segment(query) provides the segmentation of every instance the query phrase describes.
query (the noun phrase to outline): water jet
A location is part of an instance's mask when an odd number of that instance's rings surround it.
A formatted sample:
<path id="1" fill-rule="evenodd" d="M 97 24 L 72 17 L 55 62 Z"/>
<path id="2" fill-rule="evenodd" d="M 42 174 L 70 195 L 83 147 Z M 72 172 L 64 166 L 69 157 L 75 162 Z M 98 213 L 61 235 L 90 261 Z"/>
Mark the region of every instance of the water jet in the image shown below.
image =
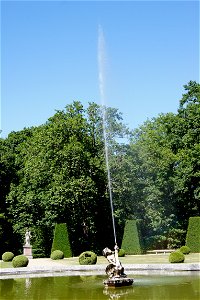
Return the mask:
<path id="1" fill-rule="evenodd" d="M 115 244 L 113 253 L 108 247 L 103 250 L 103 254 L 107 259 L 109 263 L 106 269 L 106 272 L 109 277 L 107 280 L 104 280 L 104 285 L 109 286 L 115 287 L 128 286 L 132 285 L 133 279 L 127 277 L 122 266 L 121 262 L 119 261 L 118 254 L 119 249 L 117 245 L 117 241 L 116 234 L 114 214 L 112 194 L 111 179 L 109 163 L 108 152 L 107 134 L 106 129 L 106 117 L 105 94 L 105 54 L 105 41 L 103 31 L 101 26 L 99 26 L 98 39 L 98 52 L 99 74 L 99 84 L 100 96 L 102 105 L 103 127 L 104 144 L 105 150 L 105 156 L 107 173 L 108 183 L 109 194 L 111 210 L 111 214 L 113 227 L 114 240 Z"/>

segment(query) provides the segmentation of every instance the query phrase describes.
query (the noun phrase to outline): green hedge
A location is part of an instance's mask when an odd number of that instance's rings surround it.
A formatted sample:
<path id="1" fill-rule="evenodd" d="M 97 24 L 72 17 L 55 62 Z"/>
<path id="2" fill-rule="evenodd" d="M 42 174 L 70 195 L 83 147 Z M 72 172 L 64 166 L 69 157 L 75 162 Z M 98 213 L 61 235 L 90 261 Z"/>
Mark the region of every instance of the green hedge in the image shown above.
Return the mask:
<path id="1" fill-rule="evenodd" d="M 175 252 L 170 253 L 169 258 L 169 262 L 172 263 L 183 263 L 185 259 L 185 257 L 183 253 L 179 251 L 175 251 Z"/>
<path id="2" fill-rule="evenodd" d="M 54 233 L 54 237 L 52 245 L 51 253 L 56 250 L 59 250 L 63 252 L 64 253 L 64 257 L 71 257 L 72 255 L 71 247 L 70 244 L 68 234 L 67 227 L 65 223 L 59 223 L 61 224 L 56 224 L 55 227 Z"/>
<path id="3" fill-rule="evenodd" d="M 19 256 L 15 256 L 12 261 L 12 264 L 14 268 L 22 267 L 26 267 L 28 265 L 29 261 L 29 259 L 24 255 L 17 255 Z"/>
<path id="4" fill-rule="evenodd" d="M 200 217 L 198 216 L 196 217 L 190 217 L 189 220 L 188 228 L 186 238 L 186 246 L 188 246 L 190 248 L 191 252 L 195 253 L 199 253 L 200 251 Z"/>
<path id="5" fill-rule="evenodd" d="M 124 257 L 126 253 L 124 249 L 120 249 L 118 253 L 119 258 L 120 257 Z"/>
<path id="6" fill-rule="evenodd" d="M 4 262 L 8 262 L 12 261 L 13 257 L 14 259 L 14 254 L 11 252 L 5 252 L 4 254 L 3 252 L 2 259 Z"/>
<path id="7" fill-rule="evenodd" d="M 125 250 L 126 254 L 142 254 L 143 252 L 142 245 L 141 240 L 142 242 L 139 226 L 139 222 L 136 220 L 127 220 L 125 225 L 123 238 L 121 248 Z"/>
<path id="8" fill-rule="evenodd" d="M 85 251 L 87 252 L 83 252 L 79 257 L 79 264 L 82 265 L 91 265 L 96 264 L 97 260 L 97 256 L 94 252 L 90 251 Z"/>
<path id="9" fill-rule="evenodd" d="M 52 252 L 50 258 L 53 260 L 57 260 L 65 258 L 64 257 L 64 253 L 63 252 L 59 250 L 56 250 Z"/>
<path id="10" fill-rule="evenodd" d="M 186 254 L 186 255 L 190 253 L 190 248 L 187 246 L 183 246 L 178 250 L 184 254 Z"/>

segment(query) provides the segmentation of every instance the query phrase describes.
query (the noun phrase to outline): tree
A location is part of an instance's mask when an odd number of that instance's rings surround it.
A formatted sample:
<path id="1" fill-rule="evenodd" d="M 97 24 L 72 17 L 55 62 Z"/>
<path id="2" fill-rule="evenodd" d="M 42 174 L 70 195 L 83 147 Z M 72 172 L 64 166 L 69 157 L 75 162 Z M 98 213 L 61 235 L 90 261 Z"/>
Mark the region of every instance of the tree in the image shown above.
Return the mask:
<path id="1" fill-rule="evenodd" d="M 175 157 L 171 149 L 165 124 L 169 124 L 174 118 L 174 114 L 166 114 L 147 122 L 134 132 L 133 138 L 131 142 L 131 149 L 133 157 L 135 157 L 134 161 L 133 169 L 137 171 L 136 176 L 138 183 L 136 187 L 137 194 L 137 198 L 134 199 L 133 206 L 135 206 L 133 213 L 134 217 L 138 219 L 143 219 L 143 229 L 147 248 L 148 247 L 160 247 L 164 247 L 167 243 L 167 236 L 170 226 L 174 226 L 176 222 L 176 214 L 174 210 L 173 185 L 172 176 Z"/>
<path id="2" fill-rule="evenodd" d="M 23 236 L 25 227 L 29 227 L 32 232 L 33 247 L 38 248 L 42 248 L 46 245 L 47 255 L 51 248 L 53 228 L 55 223 L 68 223 L 70 240 L 72 240 L 72 250 L 74 255 L 78 254 L 89 247 L 96 252 L 100 251 L 111 239 L 111 216 L 108 212 L 110 206 L 108 196 L 106 191 L 107 187 L 107 179 L 105 169 L 105 163 L 103 147 L 101 112 L 96 104 L 90 104 L 88 109 L 84 110 L 80 102 L 75 102 L 67 106 L 65 111 L 57 111 L 55 115 L 49 119 L 47 123 L 38 127 L 33 130 L 31 139 L 27 140 L 26 146 L 22 148 L 19 158 L 22 162 L 19 177 L 19 181 L 11 184 L 10 190 L 7 200 L 9 204 L 9 210 L 11 218 L 19 221 L 13 223 L 14 230 Z M 39 231 L 50 232 L 38 241 Z"/>
<path id="3" fill-rule="evenodd" d="M 176 120 L 175 134 L 178 136 L 180 141 L 177 150 L 177 159 L 175 167 L 174 181 L 175 185 L 175 190 L 177 201 L 177 207 L 180 219 L 182 218 L 184 227 L 186 227 L 188 218 L 199 214 L 200 208 L 200 159 L 199 155 L 200 151 L 200 84 L 193 81 L 189 81 L 188 85 L 183 86 L 187 92 L 183 96 L 181 100 Z"/>
<path id="4" fill-rule="evenodd" d="M 18 183 L 20 175 L 20 171 L 22 164 L 22 157 L 17 154 L 21 153 L 22 145 L 31 135 L 31 129 L 27 129 L 29 130 L 24 130 L 18 133 L 12 132 L 7 139 L 0 139 L 0 154 L 1 152 L 0 161 L 0 191 L 1 189 L 0 198 L 0 216 L 1 214 L 0 223 L 0 236 L 1 252 L 7 251 L 9 249 L 18 255 L 19 247 L 19 235 L 13 232 L 12 223 L 11 218 L 9 212 L 9 205 L 6 198 L 10 191 L 10 188 L 13 183 Z"/>
<path id="5" fill-rule="evenodd" d="M 137 192 L 132 199 L 132 213 L 134 217 L 143 219 L 145 240 L 149 243 L 149 247 L 153 247 L 179 246 L 183 242 L 188 218 L 197 214 L 199 210 L 199 157 L 200 143 L 199 145 L 200 119 L 199 94 L 200 89 L 198 84 L 194 82 L 190 82 L 185 88 L 187 92 L 180 101 L 180 106 L 177 114 L 161 114 L 158 117 L 146 122 L 133 132 L 133 137 L 130 144 L 130 151 L 129 153 L 132 158 L 130 165 L 130 173 L 134 173 L 133 186 L 132 190 Z M 130 211 L 124 207 L 126 212 L 130 214 Z"/>
<path id="6" fill-rule="evenodd" d="M 44 124 L 38 127 L 26 129 L 19 132 L 13 132 L 4 140 L 0 140 L 1 157 L 0 162 L 0 185 L 2 192 L 0 196 L 1 208 L 1 226 L 8 224 L 19 236 L 18 240 L 22 245 L 26 226 L 31 230 L 33 247 L 46 250 L 46 255 L 50 254 L 53 236 L 53 231 L 55 223 L 67 223 L 72 246 L 73 256 L 91 248 L 95 253 L 100 253 L 105 246 L 113 247 L 112 225 L 107 174 L 105 159 L 105 149 L 103 136 L 102 107 L 90 102 L 88 108 L 84 109 L 81 103 L 77 101 L 69 105 L 62 111 L 58 111 Z M 131 133 L 123 123 L 122 115 L 115 108 L 106 108 L 105 126 L 114 210 L 114 214 L 116 222 L 118 243 L 120 244 L 126 219 L 142 219 L 143 233 L 147 247 L 178 247 L 183 243 L 188 217 L 197 215 L 199 211 L 200 196 L 199 179 L 200 161 L 199 157 L 200 147 L 200 108 L 199 104 L 200 86 L 195 82 L 191 81 L 185 87 L 186 92 L 180 101 L 180 105 L 176 114 L 161 114 L 157 117 L 147 121 Z M 1 240 L 5 238 L 0 234 Z"/>

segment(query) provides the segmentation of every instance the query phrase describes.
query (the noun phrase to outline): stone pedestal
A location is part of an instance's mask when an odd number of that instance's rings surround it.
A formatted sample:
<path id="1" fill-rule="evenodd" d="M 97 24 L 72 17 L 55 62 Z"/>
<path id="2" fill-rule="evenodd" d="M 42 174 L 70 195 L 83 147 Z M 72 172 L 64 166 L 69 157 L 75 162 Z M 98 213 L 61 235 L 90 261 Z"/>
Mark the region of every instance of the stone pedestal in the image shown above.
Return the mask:
<path id="1" fill-rule="evenodd" d="M 32 246 L 30 245 L 24 245 L 23 248 L 23 254 L 30 259 L 32 259 L 33 258 L 32 253 Z"/>
<path id="2" fill-rule="evenodd" d="M 131 278 L 115 277 L 116 278 L 112 278 L 110 279 L 104 280 L 104 285 L 108 287 L 118 287 L 131 286 L 133 283 L 133 279 Z"/>

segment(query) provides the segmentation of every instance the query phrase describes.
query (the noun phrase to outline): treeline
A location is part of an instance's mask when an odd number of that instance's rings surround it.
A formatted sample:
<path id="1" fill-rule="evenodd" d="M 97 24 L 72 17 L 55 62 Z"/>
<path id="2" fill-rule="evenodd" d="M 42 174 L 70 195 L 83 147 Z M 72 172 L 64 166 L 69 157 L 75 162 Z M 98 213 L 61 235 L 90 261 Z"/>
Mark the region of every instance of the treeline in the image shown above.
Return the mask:
<path id="1" fill-rule="evenodd" d="M 1 190 L 0 199 L 0 252 L 11 250 L 16 252 L 21 251 L 26 227 L 31 230 L 33 247 L 43 249 L 44 254 L 49 255 L 52 243 L 54 227 L 56 223 L 67 223 L 73 255 L 79 255 L 82 251 L 92 250 L 99 254 L 106 245 L 113 248 L 114 242 L 105 158 L 102 119 L 102 110 L 96 103 L 89 103 L 88 109 L 84 109 L 80 102 L 74 102 L 62 111 L 58 111 L 43 125 L 10 133 L 7 139 L 0 139 L 0 186 Z M 189 217 L 199 215 L 200 199 L 200 84 L 191 81 L 185 87 L 185 91 L 176 114 L 162 114 L 155 118 L 146 122 L 136 130 L 131 131 L 124 125 L 121 114 L 115 108 L 106 108 L 106 127 L 115 218 L 118 243 L 120 244 L 122 238 L 124 225 L 127 219 L 136 219 L 141 220 L 142 232 L 146 248 L 169 247 L 180 247 L 184 242 Z"/>

